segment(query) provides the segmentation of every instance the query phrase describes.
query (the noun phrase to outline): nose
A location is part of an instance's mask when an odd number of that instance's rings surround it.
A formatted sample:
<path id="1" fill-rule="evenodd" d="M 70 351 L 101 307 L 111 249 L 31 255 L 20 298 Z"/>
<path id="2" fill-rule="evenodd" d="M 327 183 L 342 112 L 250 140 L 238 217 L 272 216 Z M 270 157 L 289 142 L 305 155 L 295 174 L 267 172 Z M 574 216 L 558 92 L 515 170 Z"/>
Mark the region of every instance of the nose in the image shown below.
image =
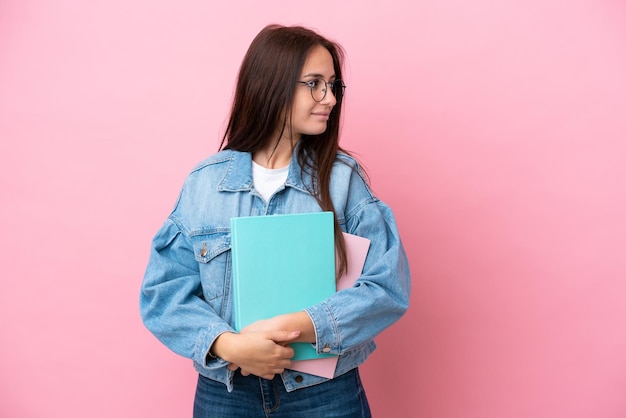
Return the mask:
<path id="1" fill-rule="evenodd" d="M 332 107 L 334 107 L 337 102 L 336 98 L 332 90 L 333 89 L 331 89 L 327 87 L 325 97 L 318 103 Z"/>

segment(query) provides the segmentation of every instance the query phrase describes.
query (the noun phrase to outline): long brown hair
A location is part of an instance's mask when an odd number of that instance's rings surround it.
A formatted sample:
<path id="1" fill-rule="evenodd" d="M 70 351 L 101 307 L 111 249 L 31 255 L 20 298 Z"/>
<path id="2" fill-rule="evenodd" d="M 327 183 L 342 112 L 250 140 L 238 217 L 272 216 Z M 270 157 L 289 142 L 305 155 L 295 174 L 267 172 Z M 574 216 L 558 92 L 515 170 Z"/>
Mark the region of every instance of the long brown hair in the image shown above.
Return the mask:
<path id="1" fill-rule="evenodd" d="M 288 129 L 287 122 L 290 118 L 295 90 L 302 69 L 311 50 L 317 46 L 322 46 L 328 50 L 332 57 L 336 79 L 342 79 L 342 69 L 344 54 L 342 47 L 311 30 L 300 26 L 287 27 L 278 25 L 268 25 L 253 40 L 241 64 L 229 120 L 220 148 L 253 153 L 269 145 L 275 138 L 277 130 L 281 133 Z M 339 137 L 342 97 L 340 96 L 329 117 L 326 131 L 318 135 L 301 135 L 297 149 L 297 156 L 300 167 L 313 178 L 313 190 L 310 190 L 322 209 L 334 213 L 335 243 L 338 259 L 337 278 L 347 270 L 347 261 L 344 241 L 330 194 L 330 178 L 333 165 L 338 152 L 348 153 L 339 146 Z"/>

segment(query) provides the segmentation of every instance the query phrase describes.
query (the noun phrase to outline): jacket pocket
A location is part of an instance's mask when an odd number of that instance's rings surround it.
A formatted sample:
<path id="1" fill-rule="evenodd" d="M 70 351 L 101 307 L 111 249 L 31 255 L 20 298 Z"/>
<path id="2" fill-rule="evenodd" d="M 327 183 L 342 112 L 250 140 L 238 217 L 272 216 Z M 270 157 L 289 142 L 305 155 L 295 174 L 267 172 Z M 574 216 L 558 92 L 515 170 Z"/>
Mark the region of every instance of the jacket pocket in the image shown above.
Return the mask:
<path id="1" fill-rule="evenodd" d="M 193 247 L 194 257 L 198 263 L 201 280 L 202 290 L 202 296 L 220 316 L 224 317 L 227 311 L 228 297 L 230 293 L 231 279 L 231 246 L 230 233 L 216 230 L 197 234 L 190 236 Z"/>

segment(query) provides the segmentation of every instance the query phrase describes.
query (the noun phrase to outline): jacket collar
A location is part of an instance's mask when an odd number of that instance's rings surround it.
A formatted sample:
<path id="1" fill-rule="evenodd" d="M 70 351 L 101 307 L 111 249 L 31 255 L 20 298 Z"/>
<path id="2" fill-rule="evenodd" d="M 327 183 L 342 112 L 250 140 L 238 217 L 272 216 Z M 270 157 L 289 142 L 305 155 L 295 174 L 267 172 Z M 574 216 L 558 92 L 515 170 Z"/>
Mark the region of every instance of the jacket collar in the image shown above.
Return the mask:
<path id="1" fill-rule="evenodd" d="M 252 160 L 251 153 L 230 150 L 230 157 L 225 176 L 218 185 L 218 190 L 230 192 L 247 191 L 251 190 L 253 186 L 252 171 Z M 298 161 L 295 149 L 291 159 L 287 178 L 285 184 L 285 186 L 294 188 L 306 193 L 311 194 L 309 190 L 312 190 L 312 179 L 310 174 L 305 172 L 301 173 L 301 168 Z"/>

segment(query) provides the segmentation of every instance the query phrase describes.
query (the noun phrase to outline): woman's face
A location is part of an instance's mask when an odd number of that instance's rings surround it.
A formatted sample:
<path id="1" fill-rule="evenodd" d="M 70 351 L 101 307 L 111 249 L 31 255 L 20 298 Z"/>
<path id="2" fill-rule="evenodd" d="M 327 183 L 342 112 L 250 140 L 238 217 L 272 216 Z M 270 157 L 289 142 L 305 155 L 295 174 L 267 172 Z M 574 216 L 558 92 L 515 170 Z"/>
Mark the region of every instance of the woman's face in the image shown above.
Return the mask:
<path id="1" fill-rule="evenodd" d="M 329 115 L 336 103 L 336 99 L 331 90 L 330 86 L 327 86 L 327 91 L 325 96 L 320 102 L 316 102 L 313 98 L 310 87 L 298 82 L 292 108 L 291 123 L 291 133 L 292 139 L 297 140 L 303 135 L 317 135 L 323 133 L 326 129 Z M 329 82 L 334 81 L 336 76 L 334 70 L 333 60 L 331 55 L 325 47 L 317 46 L 310 53 L 303 67 L 299 80 L 307 82 L 314 80 L 320 80 L 323 86 L 324 81 Z"/>

